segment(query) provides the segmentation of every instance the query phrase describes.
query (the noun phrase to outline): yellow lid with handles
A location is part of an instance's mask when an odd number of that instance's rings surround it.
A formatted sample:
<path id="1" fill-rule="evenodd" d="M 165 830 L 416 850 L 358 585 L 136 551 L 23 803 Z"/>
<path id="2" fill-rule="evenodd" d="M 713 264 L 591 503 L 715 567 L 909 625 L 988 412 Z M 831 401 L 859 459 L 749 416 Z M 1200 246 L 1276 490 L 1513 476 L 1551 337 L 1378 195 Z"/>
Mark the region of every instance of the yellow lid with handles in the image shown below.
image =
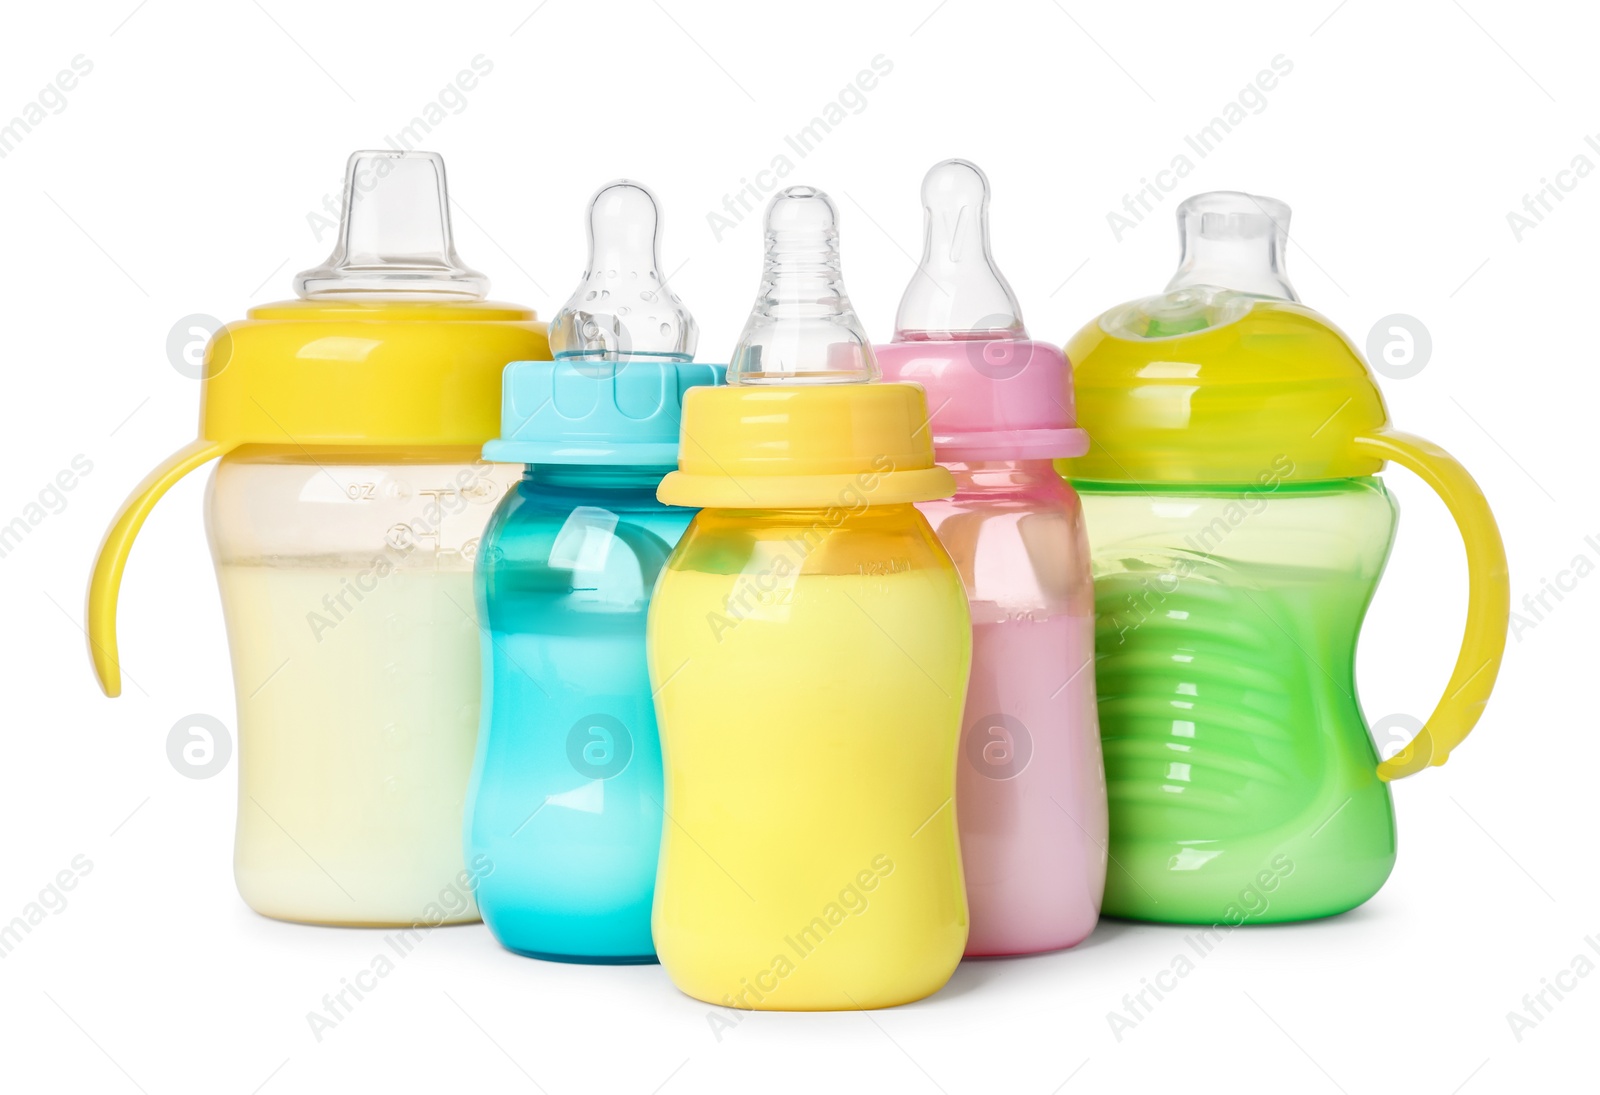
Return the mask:
<path id="1" fill-rule="evenodd" d="M 1156 482 L 1253 483 L 1287 456 L 1293 481 L 1372 475 L 1383 463 L 1352 448 L 1351 439 L 1388 425 L 1386 408 L 1369 368 L 1343 334 L 1313 310 L 1289 301 L 1253 299 L 1227 290 L 1187 290 L 1115 309 L 1083 328 L 1065 347 L 1073 368 L 1079 425 L 1089 433 L 1089 452 L 1060 462 L 1063 473 L 1077 480 Z M 1196 314 L 1175 322 L 1159 314 L 1163 305 L 1171 313 L 1189 306 Z M 1170 334 L 1163 332 L 1188 323 L 1195 327 Z"/>
<path id="2" fill-rule="evenodd" d="M 483 300 L 488 281 L 456 258 L 451 238 L 443 161 L 434 153 L 357 152 L 347 167 L 345 210 L 338 243 L 328 262 L 296 277 L 300 299 L 261 306 L 217 332 L 205 349 L 199 437 L 159 465 L 123 504 L 100 546 L 88 592 L 87 631 L 95 673 L 108 697 L 121 694 L 121 677 L 115 621 L 121 579 L 136 534 L 160 497 L 186 473 L 246 444 L 298 449 L 337 447 L 398 448 L 479 447 L 499 434 L 501 372 L 510 361 L 550 359 L 546 328 L 529 308 Z"/>
<path id="3" fill-rule="evenodd" d="M 509 361 L 549 359 L 546 328 L 529 308 L 486 301 L 346 299 L 286 301 L 250 309 L 245 320 L 225 325 L 207 347 L 201 394 L 201 436 L 229 444 L 407 446 L 478 446 L 499 433 L 501 371 Z"/>
<path id="4" fill-rule="evenodd" d="M 1178 271 L 1162 295 L 1115 307 L 1084 327 L 1065 347 L 1073 368 L 1079 424 L 1091 437 L 1087 454 L 1057 462 L 1058 469 L 1081 488 L 1093 482 L 1253 486 L 1268 471 L 1287 481 L 1324 480 L 1372 475 L 1392 460 L 1412 471 L 1442 497 L 1464 539 L 1469 579 L 1468 613 L 1462 645 L 1445 692 L 1416 738 L 1377 768 L 1379 778 L 1390 781 L 1445 762 L 1480 719 L 1501 664 L 1509 622 L 1509 580 L 1504 546 L 1486 499 L 1468 471 L 1436 444 L 1392 429 L 1375 378 L 1354 345 L 1328 320 L 1299 302 L 1284 270 L 1290 208 L 1272 198 L 1220 191 L 1189 198 L 1177 210 L 1184 250 Z"/>

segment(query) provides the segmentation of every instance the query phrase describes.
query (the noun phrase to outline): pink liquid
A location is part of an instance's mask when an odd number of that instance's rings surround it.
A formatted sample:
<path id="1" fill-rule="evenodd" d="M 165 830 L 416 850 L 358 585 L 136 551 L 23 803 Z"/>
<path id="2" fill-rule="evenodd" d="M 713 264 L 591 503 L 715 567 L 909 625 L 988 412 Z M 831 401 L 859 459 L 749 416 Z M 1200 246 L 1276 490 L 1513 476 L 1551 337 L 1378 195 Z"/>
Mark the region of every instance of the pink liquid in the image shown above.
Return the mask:
<path id="1" fill-rule="evenodd" d="M 1095 704 L 1092 617 L 1060 615 L 1033 620 L 1023 613 L 1007 619 L 975 624 L 973 662 L 957 781 L 957 811 L 970 911 L 969 956 L 1029 953 L 1069 947 L 1086 938 L 1098 920 L 1106 870 L 1107 806 Z"/>
<path id="2" fill-rule="evenodd" d="M 1108 815 L 1095 694 L 1093 594 L 1080 500 L 1044 460 L 949 465 L 959 485 L 954 498 L 920 504 L 955 562 L 968 592 L 974 631 L 973 658 L 956 784 L 956 806 L 970 914 L 969 956 L 1024 954 L 1073 946 L 1087 936 L 1097 922 L 1106 878 Z"/>

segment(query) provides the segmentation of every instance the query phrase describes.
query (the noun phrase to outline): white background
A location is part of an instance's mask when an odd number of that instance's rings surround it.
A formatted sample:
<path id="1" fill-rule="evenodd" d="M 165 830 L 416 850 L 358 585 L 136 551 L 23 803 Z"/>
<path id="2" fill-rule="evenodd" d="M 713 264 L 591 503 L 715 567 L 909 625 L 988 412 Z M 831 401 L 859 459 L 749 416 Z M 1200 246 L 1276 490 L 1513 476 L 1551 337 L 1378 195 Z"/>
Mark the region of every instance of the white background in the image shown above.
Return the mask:
<path id="1" fill-rule="evenodd" d="M 716 1037 L 705 1005 L 678 994 L 659 967 L 583 968 L 513 958 L 480 926 L 437 931 L 320 1043 L 305 1018 L 379 949 L 376 933 L 274 924 L 243 906 L 230 875 L 235 779 L 188 780 L 168 763 L 165 739 L 175 720 L 198 711 L 234 724 L 232 684 L 201 519 L 202 475 L 177 486 L 146 525 L 128 572 L 120 616 L 129 694 L 109 702 L 94 687 L 79 622 L 92 553 L 119 503 L 150 467 L 194 435 L 198 389 L 166 360 L 168 330 L 191 312 L 236 319 L 248 305 L 289 296 L 290 276 L 328 253 L 306 219 L 338 185 L 350 150 L 383 145 L 480 53 L 494 69 L 426 139 L 450 167 L 460 254 L 494 279 L 494 295 L 553 313 L 582 270 L 584 201 L 602 181 L 628 174 L 654 187 L 667 214 L 663 262 L 702 326 L 701 359 L 725 360 L 758 283 L 758 217 L 715 237 L 706 215 L 783 151 L 841 207 L 846 282 L 870 331 L 885 339 L 920 245 L 919 179 L 936 159 L 969 156 L 992 178 L 994 247 L 1035 336 L 1060 341 L 1109 305 L 1159 291 L 1178 258 L 1172 212 L 1185 193 L 1225 187 L 1278 196 L 1295 208 L 1288 268 L 1301 294 L 1362 344 L 1379 317 L 1405 312 L 1432 331 L 1433 357 L 1417 377 L 1383 382 L 1394 422 L 1444 445 L 1472 469 L 1500 515 L 1517 603 L 1583 556 L 1600 561 L 1590 435 L 1597 397 L 1595 243 L 1600 237 L 1600 178 L 1564 176 L 1572 192 L 1518 241 L 1506 215 L 1581 154 L 1600 165 L 1592 15 L 1573 3 L 1089 4 L 1076 0 L 754 3 L 540 0 L 502 4 L 121 1 L 13 6 L 0 39 L 0 121 L 21 110 L 79 53 L 94 69 L 0 164 L 0 297 L 6 311 L 0 524 L 16 516 L 79 453 L 94 469 L 1 565 L 6 721 L 0 774 L 0 921 L 10 920 L 79 854 L 94 864 L 68 901 L 0 962 L 0 1086 L 10 1090 L 261 1092 L 377 1090 L 1054 1092 L 1197 1090 L 1481 1092 L 1589 1087 L 1600 978 L 1591 975 L 1519 1043 L 1505 1018 L 1600 935 L 1592 774 L 1600 749 L 1591 697 L 1600 580 L 1586 579 L 1510 643 L 1499 687 L 1478 730 L 1448 765 L 1396 785 L 1402 854 L 1391 882 L 1365 908 L 1324 923 L 1236 931 L 1137 1028 L 1116 1039 L 1105 1017 L 1178 954 L 1183 929 L 1107 923 L 1076 951 L 965 964 L 937 997 L 885 1013 L 754 1016 Z M 1397 545 L 1362 638 L 1358 676 L 1369 719 L 1428 713 L 1447 676 L 1465 610 L 1462 553 L 1445 511 L 1418 481 L 1396 468 L 1384 473 L 1404 508 Z M 1280 53 L 1294 69 L 1152 215 L 1117 241 L 1106 219 Z M 894 69 L 807 158 L 784 145 L 880 53 Z"/>

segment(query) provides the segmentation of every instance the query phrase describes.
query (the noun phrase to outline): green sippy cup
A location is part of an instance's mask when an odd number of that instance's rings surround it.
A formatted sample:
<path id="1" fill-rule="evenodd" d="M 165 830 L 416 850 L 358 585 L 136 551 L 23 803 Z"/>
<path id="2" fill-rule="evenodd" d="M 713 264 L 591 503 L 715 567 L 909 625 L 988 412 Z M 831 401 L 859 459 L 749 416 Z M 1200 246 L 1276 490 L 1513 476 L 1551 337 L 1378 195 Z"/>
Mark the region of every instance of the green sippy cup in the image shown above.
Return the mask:
<path id="1" fill-rule="evenodd" d="M 1058 464 L 1082 496 L 1096 590 L 1097 681 L 1112 833 L 1105 914 L 1163 922 L 1223 924 L 1288 921 L 1337 914 L 1364 903 L 1383 885 L 1395 861 L 1395 821 L 1387 782 L 1444 762 L 1479 719 L 1497 674 L 1507 631 L 1509 592 L 1503 543 L 1482 492 L 1461 464 L 1427 441 L 1392 430 L 1377 385 L 1357 350 L 1325 318 L 1300 304 L 1281 267 L 1290 210 L 1273 199 L 1220 191 L 1191 198 L 1179 208 L 1184 258 L 1165 294 L 1116 307 L 1082 329 L 1066 348 L 1074 367 L 1079 421 L 1092 437 L 1088 454 Z M 1391 547 L 1398 509 L 1377 473 L 1389 459 L 1409 468 L 1441 495 L 1465 540 L 1470 586 L 1465 638 L 1445 695 L 1414 740 L 1381 764 L 1355 694 L 1356 638 Z"/>

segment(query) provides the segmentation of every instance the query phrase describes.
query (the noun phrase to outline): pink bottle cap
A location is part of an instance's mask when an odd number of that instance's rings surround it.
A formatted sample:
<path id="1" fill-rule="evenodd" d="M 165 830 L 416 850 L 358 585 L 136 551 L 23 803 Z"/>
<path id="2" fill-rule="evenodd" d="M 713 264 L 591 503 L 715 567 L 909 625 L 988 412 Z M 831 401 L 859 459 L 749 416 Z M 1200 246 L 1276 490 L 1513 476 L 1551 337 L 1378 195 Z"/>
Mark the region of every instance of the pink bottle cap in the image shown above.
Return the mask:
<path id="1" fill-rule="evenodd" d="M 1069 457 L 1088 452 L 1088 435 L 1077 427 L 1070 365 L 1059 347 L 1028 339 L 1015 296 L 990 254 L 987 216 L 989 193 L 988 181 L 978 166 L 963 160 L 948 160 L 932 167 L 921 189 L 925 213 L 925 246 L 922 260 L 900 303 L 894 341 L 875 350 L 884 381 L 919 382 L 926 390 L 936 458 L 948 462 Z"/>

